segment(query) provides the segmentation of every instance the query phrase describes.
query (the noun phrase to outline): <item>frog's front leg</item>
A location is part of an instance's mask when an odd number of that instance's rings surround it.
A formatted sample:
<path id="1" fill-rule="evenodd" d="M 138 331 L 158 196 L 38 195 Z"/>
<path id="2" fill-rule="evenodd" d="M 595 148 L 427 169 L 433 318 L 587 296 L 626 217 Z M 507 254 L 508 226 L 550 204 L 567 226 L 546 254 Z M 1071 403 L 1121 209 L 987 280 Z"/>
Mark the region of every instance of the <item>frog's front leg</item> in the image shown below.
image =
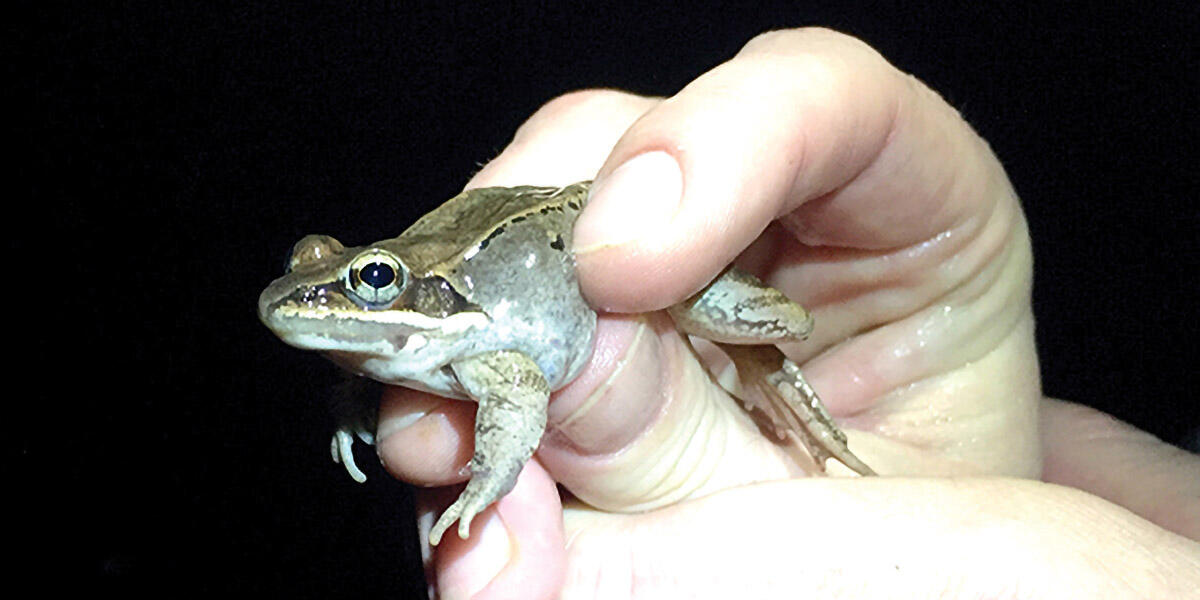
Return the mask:
<path id="1" fill-rule="evenodd" d="M 353 445 L 356 438 L 369 445 L 375 445 L 376 420 L 379 407 L 379 384 L 363 377 L 354 376 L 347 373 L 344 380 L 334 387 L 331 408 L 338 425 L 331 441 L 331 452 L 333 461 L 344 465 L 345 469 L 356 482 L 362 483 L 366 481 L 366 476 L 356 464 L 353 453 Z"/>
<path id="2" fill-rule="evenodd" d="M 437 545 L 445 531 L 457 520 L 459 537 L 467 539 L 472 518 L 512 489 L 522 468 L 536 449 L 545 430 L 550 389 L 544 375 L 533 360 L 521 353 L 513 351 L 497 351 L 474 356 L 451 364 L 456 377 L 468 395 L 479 403 L 475 424 L 475 450 L 470 464 L 471 478 L 459 497 L 440 517 L 430 532 L 430 544 Z"/>

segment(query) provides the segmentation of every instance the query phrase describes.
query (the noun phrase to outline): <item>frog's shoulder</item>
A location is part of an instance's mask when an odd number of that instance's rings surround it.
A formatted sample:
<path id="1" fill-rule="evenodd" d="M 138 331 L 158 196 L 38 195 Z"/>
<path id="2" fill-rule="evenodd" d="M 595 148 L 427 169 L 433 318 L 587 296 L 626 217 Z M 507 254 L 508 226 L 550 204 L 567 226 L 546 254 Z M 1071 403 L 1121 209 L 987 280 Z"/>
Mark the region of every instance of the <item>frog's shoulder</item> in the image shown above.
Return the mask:
<path id="1" fill-rule="evenodd" d="M 561 187 L 543 187 L 533 186 L 477 188 L 463 192 L 422 217 L 395 240 L 404 251 L 404 259 L 410 269 L 419 274 L 434 274 L 456 265 L 465 254 L 478 251 L 491 237 L 503 233 L 505 227 L 521 222 L 535 215 L 549 211 L 580 210 L 585 202 L 590 180 Z"/>

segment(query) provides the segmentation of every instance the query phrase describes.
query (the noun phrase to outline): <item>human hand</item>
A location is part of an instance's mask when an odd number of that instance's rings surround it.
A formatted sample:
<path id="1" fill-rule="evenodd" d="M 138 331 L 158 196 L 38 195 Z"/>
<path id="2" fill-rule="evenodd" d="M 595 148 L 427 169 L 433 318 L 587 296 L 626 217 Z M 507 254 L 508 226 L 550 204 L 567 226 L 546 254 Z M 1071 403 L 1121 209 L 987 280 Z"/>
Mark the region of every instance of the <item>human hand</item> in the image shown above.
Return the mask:
<path id="1" fill-rule="evenodd" d="M 991 150 L 936 94 L 890 66 L 862 43 L 825 30 L 768 33 L 667 101 L 607 91 L 572 94 L 547 104 L 519 130 L 512 144 L 473 179 L 469 186 L 567 183 L 599 175 L 575 238 L 582 287 L 595 306 L 626 313 L 656 310 L 688 296 L 734 259 L 815 312 L 817 329 L 808 342 L 787 349 L 847 432 L 852 450 L 887 478 L 806 478 L 785 449 L 771 442 L 709 379 L 663 314 L 602 317 L 593 364 L 551 401 L 549 433 L 512 492 L 480 516 L 470 541 L 448 536 L 431 559 L 443 598 L 546 598 L 586 591 L 600 597 L 843 595 L 993 594 L 1017 588 L 1047 594 L 1117 583 L 1144 593 L 1151 584 L 1190 582 L 1160 577 L 1160 569 L 1200 565 L 1196 545 L 1093 495 L 1033 481 L 1043 470 L 1037 411 L 1042 402 L 1032 335 L 1030 242 L 1015 194 Z M 1090 417 L 1049 401 L 1044 412 L 1048 478 L 1097 493 L 1177 531 L 1197 536 L 1195 460 L 1148 444 L 1110 445 L 1112 462 L 1086 461 L 1069 437 Z M 466 479 L 462 469 L 470 455 L 473 405 L 390 388 L 380 419 L 380 454 L 393 474 L 424 485 L 445 485 Z M 1094 475 L 1130 458 L 1152 459 L 1163 468 L 1097 489 Z M 561 511 L 555 480 L 582 500 Z M 436 508 L 436 493 L 427 495 L 426 531 Z M 1156 516 L 1146 508 L 1177 498 Z"/>

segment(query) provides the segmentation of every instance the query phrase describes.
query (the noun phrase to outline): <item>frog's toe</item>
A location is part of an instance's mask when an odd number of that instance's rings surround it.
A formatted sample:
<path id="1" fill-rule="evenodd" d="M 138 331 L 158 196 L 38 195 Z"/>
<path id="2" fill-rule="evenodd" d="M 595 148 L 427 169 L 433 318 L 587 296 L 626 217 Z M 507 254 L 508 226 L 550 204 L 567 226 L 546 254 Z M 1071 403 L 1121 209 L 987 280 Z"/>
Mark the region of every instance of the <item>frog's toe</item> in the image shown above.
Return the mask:
<path id="1" fill-rule="evenodd" d="M 466 540 L 469 536 L 471 521 L 492 502 L 487 497 L 472 493 L 469 488 L 441 515 L 431 530 L 429 535 L 430 545 L 437 546 L 445 532 L 457 520 L 459 524 L 458 529 L 459 538 Z"/>
<path id="2" fill-rule="evenodd" d="M 432 528 L 429 535 L 429 541 L 431 546 L 437 546 L 446 530 L 458 519 L 461 511 L 461 505 L 462 499 L 460 498 L 445 511 L 439 518 Z"/>
<path id="3" fill-rule="evenodd" d="M 470 525 L 474 517 L 488 505 L 478 501 L 471 502 L 463 509 L 462 514 L 459 518 L 458 534 L 460 538 L 466 540 L 469 536 Z"/>
<path id="4" fill-rule="evenodd" d="M 350 431 L 343 429 L 339 429 L 334 435 L 331 441 L 331 450 L 332 458 L 335 463 L 343 464 L 348 473 L 356 482 L 361 483 L 366 481 L 366 476 L 356 464 L 353 453 L 353 448 L 354 438 Z M 370 443 L 364 438 L 364 442 Z"/>

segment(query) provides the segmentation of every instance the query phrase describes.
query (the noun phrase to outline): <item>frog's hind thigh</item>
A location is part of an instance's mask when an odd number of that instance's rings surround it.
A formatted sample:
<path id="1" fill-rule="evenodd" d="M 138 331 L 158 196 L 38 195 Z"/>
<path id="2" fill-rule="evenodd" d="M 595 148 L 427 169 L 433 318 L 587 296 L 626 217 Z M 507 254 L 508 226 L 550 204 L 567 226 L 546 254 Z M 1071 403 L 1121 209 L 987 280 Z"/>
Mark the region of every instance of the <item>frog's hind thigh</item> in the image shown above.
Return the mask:
<path id="1" fill-rule="evenodd" d="M 544 432 L 550 390 L 543 373 L 528 356 L 514 351 L 495 351 L 460 360 L 452 365 L 456 377 L 467 393 L 479 403 L 475 424 L 475 450 L 470 464 L 471 478 L 462 494 L 440 517 L 430 532 L 430 543 L 437 546 L 445 530 L 459 520 L 458 535 L 465 540 L 468 536 L 470 523 L 474 516 L 510 491 L 515 484 L 520 471 L 536 449 Z"/>
<path id="2" fill-rule="evenodd" d="M 716 342 L 734 344 L 767 344 L 799 341 L 805 339 L 812 330 L 813 318 L 803 307 L 756 277 L 737 268 L 730 268 L 697 294 L 685 301 L 668 309 L 680 330 Z"/>

